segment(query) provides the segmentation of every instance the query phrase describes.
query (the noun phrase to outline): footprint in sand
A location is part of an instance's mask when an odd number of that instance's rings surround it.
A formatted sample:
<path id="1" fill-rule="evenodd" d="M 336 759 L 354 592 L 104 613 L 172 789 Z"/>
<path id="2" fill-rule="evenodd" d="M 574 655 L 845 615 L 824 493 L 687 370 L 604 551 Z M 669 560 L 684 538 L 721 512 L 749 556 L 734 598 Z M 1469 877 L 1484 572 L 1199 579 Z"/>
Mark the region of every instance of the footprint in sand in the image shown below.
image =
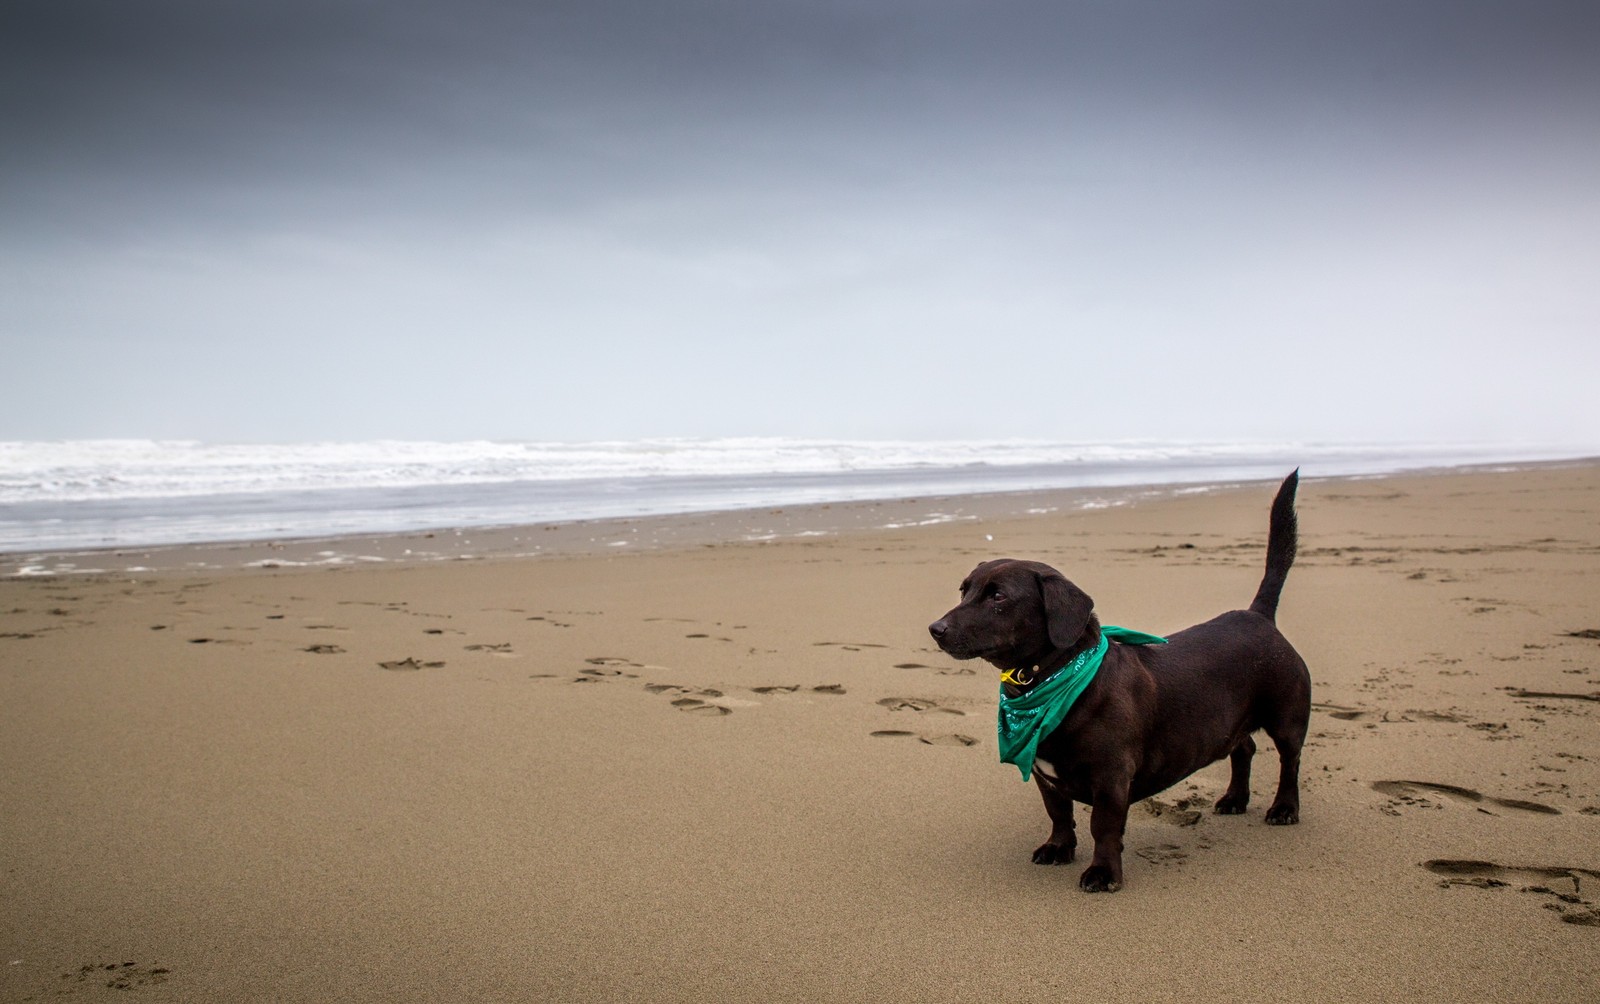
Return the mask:
<path id="1" fill-rule="evenodd" d="M 1438 808 L 1439 804 L 1426 797 L 1425 792 L 1443 795 L 1455 800 L 1473 805 L 1486 814 L 1495 815 L 1484 804 L 1538 814 L 1559 815 L 1561 810 L 1536 802 L 1487 796 L 1472 789 L 1441 783 L 1404 780 L 1373 781 L 1370 786 L 1377 792 L 1390 796 L 1391 802 L 1379 808 L 1389 815 L 1399 815 L 1399 806 L 1412 805 L 1427 808 Z"/>
<path id="2" fill-rule="evenodd" d="M 923 744 L 941 746 L 971 747 L 978 743 L 977 739 L 959 734 L 944 734 L 926 735 L 904 730 L 878 730 L 869 733 L 869 737 L 882 738 L 914 738 Z"/>
<path id="3" fill-rule="evenodd" d="M 1544 904 L 1544 908 L 1557 913 L 1563 922 L 1580 926 L 1600 927 L 1600 907 L 1593 902 L 1582 898 L 1582 879 L 1600 879 L 1600 871 L 1585 868 L 1556 866 L 1509 866 L 1481 860 L 1449 859 L 1432 859 L 1421 863 L 1422 867 L 1431 873 L 1442 876 L 1438 884 L 1443 888 L 1462 886 L 1491 890 L 1509 888 L 1513 882 L 1529 881 L 1536 884 L 1522 885 L 1519 891 L 1550 896 L 1553 901 Z M 1571 892 L 1564 888 L 1570 882 Z"/>
<path id="4" fill-rule="evenodd" d="M 708 702 L 695 697 L 685 696 L 672 701 L 672 705 L 680 710 L 693 714 L 712 716 L 724 716 L 732 713 L 732 709 L 722 705 Z"/>
<path id="5" fill-rule="evenodd" d="M 512 657 L 516 654 L 511 643 L 483 643 L 479 644 L 471 644 L 464 646 L 465 651 L 482 652 L 488 654 L 505 657 Z"/>
<path id="6" fill-rule="evenodd" d="M 860 651 L 864 649 L 880 649 L 887 648 L 887 645 L 875 643 L 847 642 L 824 641 L 813 643 L 817 647 L 838 647 L 847 651 Z"/>
<path id="7" fill-rule="evenodd" d="M 924 699 L 904 697 L 887 697 L 876 702 L 881 706 L 893 711 L 911 711 L 919 713 L 940 714 L 949 714 L 959 716 L 964 716 L 965 712 L 953 708 L 943 707 L 933 701 Z"/>
<path id="8" fill-rule="evenodd" d="M 921 742 L 928 745 L 941 746 L 970 747 L 977 745 L 978 739 L 961 734 L 936 734 L 934 735 L 919 735 L 918 737 Z"/>
<path id="9" fill-rule="evenodd" d="M 621 677 L 635 680 L 639 674 L 627 671 L 631 669 L 647 668 L 641 664 L 619 657 L 592 657 L 585 660 L 589 667 L 577 671 L 584 676 L 574 682 L 594 682 L 598 678 Z"/>
<path id="10" fill-rule="evenodd" d="M 1332 718 L 1344 721 L 1369 721 L 1389 724 L 1404 723 L 1414 723 L 1420 721 L 1443 723 L 1466 723 L 1466 718 L 1451 712 L 1444 712 L 1425 709 L 1407 709 L 1403 711 L 1369 710 L 1316 702 L 1312 709 L 1328 714 Z"/>
<path id="11" fill-rule="evenodd" d="M 645 691 L 654 694 L 681 695 L 669 703 L 678 710 L 706 716 L 724 716 L 732 713 L 734 706 L 755 706 L 757 702 L 742 701 L 726 697 L 722 691 L 711 688 L 696 688 L 662 683 L 651 683 L 644 686 Z"/>
<path id="12" fill-rule="evenodd" d="M 1143 859 L 1154 864 L 1162 865 L 1171 864 L 1182 864 L 1187 858 L 1189 854 L 1178 845 L 1164 843 L 1137 849 L 1133 852 Z"/>
<path id="13" fill-rule="evenodd" d="M 415 671 L 427 668 L 440 668 L 446 665 L 443 661 L 420 661 L 412 656 L 403 660 L 382 662 L 378 664 L 383 669 L 393 671 Z"/>
<path id="14" fill-rule="evenodd" d="M 313 654 L 342 654 L 346 651 L 338 645 L 328 644 L 313 644 L 301 650 Z"/>
<path id="15" fill-rule="evenodd" d="M 551 626 L 559 628 L 569 628 L 573 625 L 569 622 L 561 622 L 545 616 L 539 615 L 535 615 L 525 618 L 529 621 L 542 622 Z"/>
<path id="16" fill-rule="evenodd" d="M 1195 796 L 1188 796 L 1175 803 L 1168 803 L 1155 798 L 1147 798 L 1140 803 L 1143 809 L 1153 816 L 1168 824 L 1181 827 L 1191 827 L 1199 824 L 1205 815 L 1202 809 L 1209 808 L 1213 800 Z"/>
<path id="17" fill-rule="evenodd" d="M 764 695 L 779 694 L 790 694 L 800 690 L 800 685 L 769 685 L 751 688 L 753 692 Z"/>
<path id="18" fill-rule="evenodd" d="M 147 967 L 131 961 L 116 963 L 87 963 L 74 972 L 65 972 L 60 975 L 60 980 L 124 991 L 137 987 L 153 986 L 166 982 L 172 971 L 166 967 Z"/>
<path id="19" fill-rule="evenodd" d="M 843 695 L 847 692 L 843 685 L 838 684 L 817 685 L 811 688 L 812 692 L 831 695 Z"/>
<path id="20" fill-rule="evenodd" d="M 1535 700 L 1571 700 L 1593 702 L 1600 702 L 1600 693 L 1577 693 L 1532 691 L 1510 687 L 1504 688 L 1514 699 Z"/>

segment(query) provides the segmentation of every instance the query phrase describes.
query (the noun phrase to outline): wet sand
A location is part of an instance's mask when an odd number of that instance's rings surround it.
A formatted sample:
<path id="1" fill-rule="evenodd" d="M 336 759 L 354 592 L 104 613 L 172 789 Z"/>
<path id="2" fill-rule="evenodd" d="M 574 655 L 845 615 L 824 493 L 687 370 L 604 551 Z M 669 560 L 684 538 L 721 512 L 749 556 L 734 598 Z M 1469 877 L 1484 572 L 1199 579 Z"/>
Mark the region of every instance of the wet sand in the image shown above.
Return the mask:
<path id="1" fill-rule="evenodd" d="M 1600 464 L 1578 463 L 1361 480 L 1306 480 L 1300 491 L 1301 549 L 1278 620 L 1310 664 L 1316 689 L 1299 827 L 1264 826 L 1275 755 L 1262 740 L 1250 812 L 1224 818 L 1205 810 L 1226 785 L 1226 763 L 1213 766 L 1130 814 L 1125 889 L 1111 896 L 1079 893 L 1076 866 L 1038 867 L 1028 857 L 1049 830 L 1038 794 L 995 756 L 993 671 L 939 654 L 924 631 L 977 560 L 1008 554 L 1052 562 L 1092 595 L 1104 620 L 1162 634 L 1248 601 L 1260 577 L 1272 483 L 1099 498 L 1047 493 L 400 537 L 5 559 L 0 611 L 0 999 L 37 1001 L 131 994 L 145 1000 L 799 1000 L 1218 999 L 1591 1001 L 1600 971 Z M 45 575 L 65 563 L 102 572 Z"/>

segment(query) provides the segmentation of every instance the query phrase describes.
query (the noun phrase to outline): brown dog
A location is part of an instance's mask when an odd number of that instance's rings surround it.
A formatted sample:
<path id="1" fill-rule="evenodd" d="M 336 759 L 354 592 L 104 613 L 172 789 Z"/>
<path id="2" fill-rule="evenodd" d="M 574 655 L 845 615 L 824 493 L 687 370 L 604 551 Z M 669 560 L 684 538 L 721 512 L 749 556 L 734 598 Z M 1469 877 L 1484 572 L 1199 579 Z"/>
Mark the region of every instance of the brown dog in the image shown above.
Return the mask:
<path id="1" fill-rule="evenodd" d="M 1264 729 L 1277 747 L 1280 763 L 1278 789 L 1264 819 L 1275 826 L 1299 822 L 1298 768 L 1310 711 L 1310 679 L 1306 664 L 1274 625 L 1278 598 L 1296 552 L 1295 471 L 1283 483 L 1272 506 L 1265 576 L 1249 609 L 1232 611 L 1175 633 L 1160 645 L 1110 644 L 1100 668 L 1056 728 L 1040 739 L 1031 768 L 1053 825 L 1049 839 L 1033 852 L 1035 863 L 1070 863 L 1075 854 L 1074 801 L 1089 805 L 1094 854 L 1078 885 L 1087 892 L 1116 891 L 1121 885 L 1123 837 L 1129 805 L 1157 793 L 1222 757 L 1231 757 L 1231 782 L 1214 807 L 1217 813 L 1242 814 L 1247 806 L 1255 730 Z M 1005 692 L 1012 698 L 1039 686 L 1081 654 L 1099 647 L 1102 632 L 1090 598 L 1053 568 L 1037 562 L 1001 559 L 981 563 L 961 585 L 961 603 L 928 628 L 941 649 L 958 659 L 981 658 L 1010 673 Z"/>

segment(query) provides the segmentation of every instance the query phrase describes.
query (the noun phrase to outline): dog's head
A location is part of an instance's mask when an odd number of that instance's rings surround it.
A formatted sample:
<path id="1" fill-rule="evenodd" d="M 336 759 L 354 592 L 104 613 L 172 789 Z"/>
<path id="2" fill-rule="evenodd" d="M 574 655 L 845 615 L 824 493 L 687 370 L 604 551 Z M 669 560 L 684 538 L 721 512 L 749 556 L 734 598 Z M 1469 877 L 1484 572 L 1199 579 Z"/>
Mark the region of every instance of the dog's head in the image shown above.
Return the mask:
<path id="1" fill-rule="evenodd" d="M 982 658 L 1003 671 L 1038 666 L 1052 654 L 1078 646 L 1095 622 L 1092 599 L 1052 567 L 1035 561 L 1000 559 L 980 563 L 960 585 L 961 602 L 928 628 L 941 650 L 958 659 Z"/>

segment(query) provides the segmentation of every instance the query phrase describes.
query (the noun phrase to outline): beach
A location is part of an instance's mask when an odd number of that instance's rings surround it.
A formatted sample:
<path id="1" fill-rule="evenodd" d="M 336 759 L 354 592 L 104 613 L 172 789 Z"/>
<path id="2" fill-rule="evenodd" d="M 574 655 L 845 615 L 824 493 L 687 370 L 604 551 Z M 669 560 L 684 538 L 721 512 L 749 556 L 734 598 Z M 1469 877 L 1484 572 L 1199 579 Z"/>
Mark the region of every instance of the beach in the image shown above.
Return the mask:
<path id="1" fill-rule="evenodd" d="M 1600 461 L 1305 481 L 1299 490 L 1300 550 L 1277 620 L 1311 668 L 1315 695 L 1298 827 L 1263 824 L 1277 758 L 1263 736 L 1247 814 L 1212 815 L 1228 766 L 1219 762 L 1129 813 L 1125 888 L 1111 896 L 1080 893 L 1076 865 L 1036 867 L 1029 854 L 1050 830 L 1038 793 L 995 755 L 996 672 L 939 653 L 927 633 L 975 562 L 1000 555 L 1046 560 L 1089 593 L 1103 622 L 1164 634 L 1248 603 L 1260 579 L 1274 480 L 1200 488 L 1014 493 L 404 534 L 18 558 L 0 569 L 0 998 L 24 1002 L 128 994 L 147 1001 L 1171 1000 L 1594 1001 L 1600 971 Z"/>

